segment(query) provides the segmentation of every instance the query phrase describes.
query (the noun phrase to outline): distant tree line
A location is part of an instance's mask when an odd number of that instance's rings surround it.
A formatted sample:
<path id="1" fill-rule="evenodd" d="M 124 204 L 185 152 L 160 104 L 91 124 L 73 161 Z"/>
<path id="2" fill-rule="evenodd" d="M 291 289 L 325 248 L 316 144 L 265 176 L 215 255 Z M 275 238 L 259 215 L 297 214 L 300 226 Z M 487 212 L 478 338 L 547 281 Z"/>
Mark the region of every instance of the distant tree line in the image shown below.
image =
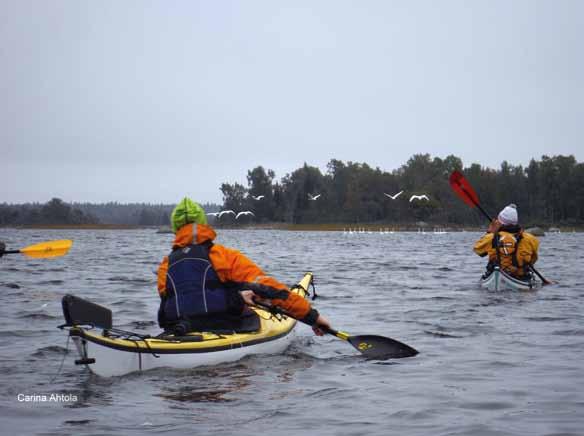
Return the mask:
<path id="1" fill-rule="evenodd" d="M 0 225 L 33 225 L 37 224 L 50 225 L 64 225 L 93 224 L 98 222 L 96 217 L 70 205 L 58 198 L 54 198 L 45 204 L 31 203 L 18 205 L 0 204 Z"/>
<path id="2" fill-rule="evenodd" d="M 134 225 L 157 226 L 169 225 L 169 217 L 175 205 L 137 203 L 129 204 L 123 204 L 112 202 L 103 204 L 77 203 L 69 204 L 58 198 L 54 198 L 45 204 L 33 203 L 15 205 L 5 204 L 0 204 L 0 226 L 25 225 L 66 225 L 99 224 Z M 203 207 L 210 212 L 219 210 L 221 206 L 214 204 L 204 204 Z"/>
<path id="3" fill-rule="evenodd" d="M 333 159 L 328 163 L 324 175 L 319 168 L 306 164 L 277 181 L 274 171 L 259 166 L 247 172 L 247 186 L 237 183 L 223 183 L 220 187 L 223 197 L 223 205 L 209 204 L 202 205 L 208 213 L 229 209 L 236 213 L 249 210 L 254 216 L 246 215 L 236 220 L 234 214 L 225 214 L 219 218 L 209 218 L 212 223 L 223 225 L 274 222 L 302 224 L 312 223 L 379 224 L 414 224 L 421 221 L 438 225 L 485 225 L 483 218 L 463 203 L 450 189 L 448 178 L 454 169 L 462 171 L 478 193 L 482 206 L 494 216 L 507 204 L 516 203 L 521 223 L 525 225 L 584 225 L 584 164 L 577 162 L 574 156 L 542 156 L 541 160 L 532 159 L 527 167 L 514 166 L 505 161 L 495 170 L 474 163 L 465 168 L 460 158 L 451 155 L 444 158 L 432 157 L 428 154 L 416 154 L 398 169 L 388 172 L 364 163 L 345 162 Z M 14 205 L 0 202 L 0 225 L 71 224 L 107 224 L 160 226 L 169 224 L 169 217 L 174 205 L 137 203 L 123 204 L 112 202 L 103 204 L 77 203 L 69 204 L 58 198 L 54 198 L 45 204 L 33 203 Z M 411 196 L 426 194 L 430 200 L 409 200 Z M 400 191 L 404 192 L 393 201 L 385 194 L 396 195 Z M 315 201 L 310 198 L 319 195 Z"/>
<path id="4" fill-rule="evenodd" d="M 521 223 L 528 225 L 580 225 L 584 223 L 584 164 L 577 162 L 573 156 L 543 156 L 539 161 L 532 159 L 527 167 L 510 165 L 505 160 L 497 171 L 475 163 L 465 168 L 460 158 L 450 155 L 443 159 L 425 154 L 416 154 L 397 170 L 387 172 L 364 163 L 344 162 L 333 158 L 328 164 L 324 175 L 319 168 L 306 164 L 277 181 L 273 171 L 259 166 L 247 172 L 247 187 L 237 183 L 223 183 L 220 188 L 224 201 L 223 208 L 235 211 L 251 210 L 255 215 L 254 222 L 315 223 L 369 223 L 408 224 L 421 221 L 436 224 L 485 225 L 483 218 L 467 206 L 451 191 L 448 181 L 449 175 L 455 170 L 462 171 L 478 193 L 482 206 L 494 216 L 508 203 L 517 204 Z M 218 219 L 220 223 L 234 222 L 233 215 L 226 215 Z M 426 194 L 430 200 L 409 200 L 411 196 Z M 384 194 L 394 195 L 401 191 L 405 191 L 394 200 Z M 313 201 L 309 198 L 319 194 L 319 198 Z"/>

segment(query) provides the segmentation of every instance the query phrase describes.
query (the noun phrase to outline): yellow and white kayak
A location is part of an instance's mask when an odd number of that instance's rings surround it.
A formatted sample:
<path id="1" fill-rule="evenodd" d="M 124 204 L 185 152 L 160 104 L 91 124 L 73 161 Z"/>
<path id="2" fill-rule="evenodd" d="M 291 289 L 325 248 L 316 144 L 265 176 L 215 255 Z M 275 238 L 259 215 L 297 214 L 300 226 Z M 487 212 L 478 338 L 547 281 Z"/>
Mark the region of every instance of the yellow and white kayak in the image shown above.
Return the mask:
<path id="1" fill-rule="evenodd" d="M 65 301 L 63 305 L 70 337 L 74 342 L 80 357 L 75 363 L 87 366 L 93 373 L 104 377 L 119 376 L 138 371 L 142 371 L 160 367 L 179 368 L 183 369 L 235 361 L 252 354 L 271 354 L 283 352 L 290 344 L 297 321 L 292 318 L 273 314 L 260 308 L 253 308 L 256 324 L 255 331 L 241 332 L 192 332 L 184 336 L 178 337 L 171 335 L 152 337 L 127 332 L 111 327 L 111 311 L 81 299 L 78 314 L 70 315 L 76 310 L 75 303 L 68 305 L 74 308 L 65 310 Z M 302 280 L 290 290 L 306 298 L 312 279 L 312 273 L 306 273 Z M 92 306 L 98 308 L 92 313 L 92 317 L 88 317 L 86 312 L 92 312 Z M 101 326 L 103 330 L 96 329 Z"/>

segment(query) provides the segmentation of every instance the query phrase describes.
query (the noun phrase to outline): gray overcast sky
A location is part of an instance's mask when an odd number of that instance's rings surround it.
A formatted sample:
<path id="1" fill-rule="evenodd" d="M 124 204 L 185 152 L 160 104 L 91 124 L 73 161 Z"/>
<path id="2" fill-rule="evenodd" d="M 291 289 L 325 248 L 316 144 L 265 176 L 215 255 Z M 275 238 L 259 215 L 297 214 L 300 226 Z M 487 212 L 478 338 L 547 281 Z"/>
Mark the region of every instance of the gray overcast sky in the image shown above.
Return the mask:
<path id="1" fill-rule="evenodd" d="M 221 201 L 220 183 L 244 182 L 247 170 L 259 165 L 275 170 L 278 179 L 304 162 L 324 168 L 331 158 L 364 162 L 391 172 L 416 153 L 460 156 L 466 166 L 474 162 L 497 169 L 504 158 L 513 164 L 525 164 L 541 155 L 572 154 L 582 162 L 584 122 L 583 1 L 405 1 L 126 1 L 0 0 L 0 133 L 1 167 L 0 202 L 46 201 L 55 196 L 68 201 L 138 201 L 174 203 L 186 194 L 199 201 Z"/>

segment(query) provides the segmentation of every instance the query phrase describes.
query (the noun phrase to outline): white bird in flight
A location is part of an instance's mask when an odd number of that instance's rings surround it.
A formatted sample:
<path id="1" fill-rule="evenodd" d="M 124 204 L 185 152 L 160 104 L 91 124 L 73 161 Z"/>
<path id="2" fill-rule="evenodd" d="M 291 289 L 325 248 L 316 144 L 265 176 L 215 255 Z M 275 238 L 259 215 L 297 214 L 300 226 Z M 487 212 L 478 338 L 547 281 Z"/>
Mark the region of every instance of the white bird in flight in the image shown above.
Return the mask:
<path id="1" fill-rule="evenodd" d="M 216 216 L 220 214 L 217 212 L 214 212 L 210 213 L 206 213 L 206 215 L 208 215 L 212 216 L 216 217 L 218 217 Z"/>
<path id="2" fill-rule="evenodd" d="M 384 196 L 385 195 L 393 200 L 397 199 L 403 192 L 403 190 L 394 195 L 393 196 L 384 192 Z"/>
<path id="3" fill-rule="evenodd" d="M 255 214 L 253 212 L 249 211 L 241 211 L 243 212 L 239 212 L 236 216 L 236 220 L 237 219 L 241 216 L 246 215 L 250 215 L 255 216 Z"/>
<path id="4" fill-rule="evenodd" d="M 225 214 L 231 214 L 236 215 L 234 211 L 232 210 L 225 210 L 220 212 L 219 211 L 218 217 L 219 215 L 219 218 L 223 216 Z"/>
<path id="5" fill-rule="evenodd" d="M 416 199 L 419 200 L 424 200 L 422 199 L 429 200 L 428 196 L 424 194 L 422 195 L 412 195 L 409 200 L 409 202 L 411 202 Z"/>
<path id="6" fill-rule="evenodd" d="M 314 201 L 318 199 L 321 195 L 322 194 L 318 194 L 314 196 L 309 193 L 308 194 L 309 200 Z"/>
<path id="7" fill-rule="evenodd" d="M 264 195 L 253 196 L 253 195 L 251 196 L 254 200 L 258 201 L 265 197 Z"/>

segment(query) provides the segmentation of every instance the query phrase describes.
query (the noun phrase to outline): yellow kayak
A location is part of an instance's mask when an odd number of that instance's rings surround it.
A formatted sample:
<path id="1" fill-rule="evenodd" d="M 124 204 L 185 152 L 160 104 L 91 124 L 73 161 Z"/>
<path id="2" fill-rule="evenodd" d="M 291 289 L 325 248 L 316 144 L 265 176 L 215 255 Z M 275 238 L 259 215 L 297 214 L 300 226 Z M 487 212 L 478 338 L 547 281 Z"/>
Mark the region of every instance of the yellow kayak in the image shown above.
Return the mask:
<path id="1" fill-rule="evenodd" d="M 252 354 L 271 354 L 283 352 L 290 344 L 297 321 L 290 317 L 274 314 L 259 308 L 253 308 L 237 331 L 210 331 L 191 332 L 187 335 L 178 337 L 171 335 L 154 337 L 146 336 L 113 328 L 109 309 L 72 296 L 64 296 L 63 307 L 66 323 L 63 327 L 68 327 L 70 337 L 74 342 L 80 357 L 75 363 L 87 366 L 93 373 L 104 377 L 119 376 L 133 372 L 147 370 L 160 367 L 189 368 L 235 361 Z M 306 298 L 312 281 L 313 273 L 306 273 L 301 281 L 290 290 Z"/>

